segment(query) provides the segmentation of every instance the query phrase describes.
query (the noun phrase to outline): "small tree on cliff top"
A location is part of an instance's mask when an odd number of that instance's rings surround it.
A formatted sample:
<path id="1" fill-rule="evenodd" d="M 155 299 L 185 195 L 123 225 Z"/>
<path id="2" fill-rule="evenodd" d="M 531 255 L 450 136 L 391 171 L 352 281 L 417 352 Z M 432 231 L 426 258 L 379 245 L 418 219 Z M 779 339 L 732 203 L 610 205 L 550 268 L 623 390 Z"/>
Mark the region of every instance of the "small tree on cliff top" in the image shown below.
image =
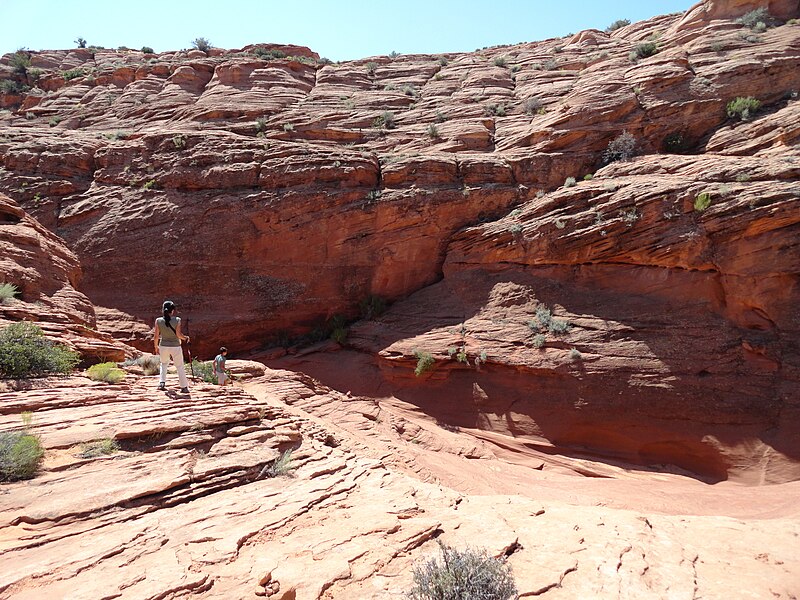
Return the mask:
<path id="1" fill-rule="evenodd" d="M 211 48 L 211 42 L 207 38 L 199 37 L 192 41 L 192 47 L 196 49 L 204 52 L 208 52 Z"/>

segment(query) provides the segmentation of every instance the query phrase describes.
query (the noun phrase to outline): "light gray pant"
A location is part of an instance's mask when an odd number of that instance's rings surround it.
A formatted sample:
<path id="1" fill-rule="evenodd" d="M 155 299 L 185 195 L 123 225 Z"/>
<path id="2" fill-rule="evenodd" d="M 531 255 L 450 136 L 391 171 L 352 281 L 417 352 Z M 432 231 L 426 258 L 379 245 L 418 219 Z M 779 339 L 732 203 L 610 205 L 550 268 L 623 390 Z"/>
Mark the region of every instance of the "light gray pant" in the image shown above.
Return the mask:
<path id="1" fill-rule="evenodd" d="M 166 378 L 169 362 L 171 358 L 176 367 L 178 374 L 180 386 L 184 388 L 188 387 L 188 382 L 185 370 L 182 349 L 180 346 L 172 347 L 159 345 L 160 363 L 160 383 L 166 383 Z"/>

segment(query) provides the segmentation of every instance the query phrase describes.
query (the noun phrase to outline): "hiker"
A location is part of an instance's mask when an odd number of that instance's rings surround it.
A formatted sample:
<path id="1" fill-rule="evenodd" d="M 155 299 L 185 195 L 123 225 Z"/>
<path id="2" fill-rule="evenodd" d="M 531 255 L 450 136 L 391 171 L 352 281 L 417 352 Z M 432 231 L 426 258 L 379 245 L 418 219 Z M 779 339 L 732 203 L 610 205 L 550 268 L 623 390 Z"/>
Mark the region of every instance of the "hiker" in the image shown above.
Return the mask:
<path id="1" fill-rule="evenodd" d="M 163 306 L 163 316 L 156 319 L 154 329 L 154 339 L 155 353 L 160 356 L 160 382 L 158 386 L 158 390 L 165 390 L 167 369 L 171 358 L 177 370 L 182 393 L 189 393 L 187 377 L 185 371 L 181 342 L 185 340 L 188 344 L 190 337 L 181 333 L 181 319 L 175 315 L 177 310 L 173 301 L 164 301 Z"/>
<path id="2" fill-rule="evenodd" d="M 213 362 L 213 371 L 217 378 L 219 385 L 226 385 L 227 380 L 227 376 L 225 372 L 225 365 L 227 352 L 227 348 L 223 346 L 220 349 L 220 353 L 215 358 Z"/>

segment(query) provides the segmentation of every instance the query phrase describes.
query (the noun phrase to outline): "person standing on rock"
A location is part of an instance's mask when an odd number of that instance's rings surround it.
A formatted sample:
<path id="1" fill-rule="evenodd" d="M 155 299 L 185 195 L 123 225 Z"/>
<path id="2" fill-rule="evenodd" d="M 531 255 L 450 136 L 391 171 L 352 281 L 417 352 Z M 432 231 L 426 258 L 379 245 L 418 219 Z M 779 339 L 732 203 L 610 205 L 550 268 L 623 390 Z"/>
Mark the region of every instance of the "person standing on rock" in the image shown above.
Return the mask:
<path id="1" fill-rule="evenodd" d="M 227 348 L 223 346 L 220 349 L 220 353 L 215 358 L 213 362 L 213 371 L 218 380 L 218 385 L 226 385 L 227 377 L 225 370 L 225 365 L 227 352 Z"/>
<path id="2" fill-rule="evenodd" d="M 156 319 L 154 329 L 154 339 L 155 353 L 160 356 L 160 381 L 158 390 L 166 390 L 166 376 L 170 358 L 173 362 L 177 370 L 182 393 L 189 393 L 187 377 L 185 371 L 181 342 L 185 340 L 188 344 L 190 337 L 181 333 L 181 318 L 176 316 L 177 309 L 173 301 L 164 301 L 163 306 L 163 316 Z"/>

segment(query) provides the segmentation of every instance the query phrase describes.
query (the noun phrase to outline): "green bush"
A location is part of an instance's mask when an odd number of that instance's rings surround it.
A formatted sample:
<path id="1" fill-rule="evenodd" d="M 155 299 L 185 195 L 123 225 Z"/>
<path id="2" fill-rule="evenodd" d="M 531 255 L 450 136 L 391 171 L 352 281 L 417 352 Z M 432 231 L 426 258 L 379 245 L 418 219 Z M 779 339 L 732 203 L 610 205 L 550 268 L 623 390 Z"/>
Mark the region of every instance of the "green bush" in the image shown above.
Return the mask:
<path id="1" fill-rule="evenodd" d="M 119 445 L 115 440 L 108 438 L 96 441 L 81 444 L 80 449 L 77 456 L 84 459 L 93 458 L 100 456 L 113 454 L 119 451 Z"/>
<path id="2" fill-rule="evenodd" d="M 78 354 L 60 345 L 55 345 L 45 337 L 41 329 L 32 323 L 23 321 L 6 326 L 0 333 L 0 378 L 20 379 L 55 374 L 68 374 L 73 370 L 80 360 Z"/>
<path id="3" fill-rule="evenodd" d="M 395 122 L 395 117 L 393 113 L 389 111 L 385 111 L 373 120 L 373 127 L 381 129 L 393 129 L 396 127 Z"/>
<path id="4" fill-rule="evenodd" d="M 44 451 L 38 437 L 25 431 L 9 431 L 0 433 L 0 481 L 12 481 L 28 479 L 34 476 L 40 465 L 44 455 Z"/>
<path id="5" fill-rule="evenodd" d="M 711 193 L 707 192 L 701 192 L 696 198 L 694 202 L 694 207 L 695 211 L 699 212 L 703 212 L 710 206 L 711 202 Z"/>
<path id="6" fill-rule="evenodd" d="M 286 57 L 286 53 L 278 49 L 267 49 L 263 47 L 257 47 L 252 51 L 254 55 L 263 60 L 271 60 L 284 58 Z"/>
<path id="7" fill-rule="evenodd" d="M 218 383 L 217 377 L 213 372 L 213 361 L 202 362 L 195 359 L 186 367 L 189 372 L 196 376 L 201 378 L 204 382 L 214 384 Z"/>
<path id="8" fill-rule="evenodd" d="M 543 305 L 538 307 L 535 314 L 535 318 L 528 323 L 529 328 L 534 332 L 549 332 L 556 335 L 564 334 L 570 330 L 571 324 L 566 320 L 554 318 L 550 309 Z"/>
<path id="9" fill-rule="evenodd" d="M 498 67 L 506 67 L 507 65 L 507 61 L 505 56 L 498 56 L 500 57 L 495 57 L 493 60 L 493 64 Z"/>
<path id="10" fill-rule="evenodd" d="M 196 49 L 204 52 L 208 52 L 211 48 L 211 42 L 207 38 L 199 37 L 192 41 L 192 47 Z"/>
<path id="11" fill-rule="evenodd" d="M 378 318 L 387 310 L 386 301 L 381 296 L 371 295 L 359 302 L 359 306 L 360 314 L 362 319 L 370 320 Z"/>
<path id="12" fill-rule="evenodd" d="M 272 478 L 282 476 L 289 476 L 294 467 L 292 460 L 292 450 L 290 449 L 285 451 L 274 461 L 266 465 L 261 471 L 257 479 L 264 477 Z"/>
<path id="13" fill-rule="evenodd" d="M 412 600 L 509 600 L 516 597 L 517 591 L 510 567 L 506 562 L 492 557 L 482 550 L 467 549 L 461 552 L 438 541 L 441 554 L 441 562 L 435 557 L 413 568 L 413 586 L 408 596 Z"/>
<path id="14" fill-rule="evenodd" d="M 377 68 L 377 64 L 374 62 L 367 62 L 365 65 L 365 69 L 368 75 L 370 76 L 374 76 L 376 72 Z"/>
<path id="15" fill-rule="evenodd" d="M 640 42 L 635 46 L 633 51 L 629 55 L 630 60 L 634 61 L 655 55 L 658 51 L 657 43 L 652 41 Z"/>
<path id="16" fill-rule="evenodd" d="M 564 183 L 564 187 L 572 187 L 576 186 L 576 181 L 575 177 L 567 177 Z"/>
<path id="17" fill-rule="evenodd" d="M 0 82 L 0 93 L 7 94 L 20 94 L 28 91 L 29 87 L 18 82 L 13 80 L 5 79 Z"/>
<path id="18" fill-rule="evenodd" d="M 484 111 L 486 115 L 503 117 L 506 116 L 506 106 L 503 104 L 488 104 L 484 106 Z"/>
<path id="19" fill-rule="evenodd" d="M 8 283 L 2 283 L 0 286 L 0 304 L 4 303 L 8 300 L 14 298 L 18 293 L 18 288 L 14 284 Z"/>
<path id="20" fill-rule="evenodd" d="M 86 76 L 86 70 L 79 68 L 69 70 L 62 72 L 62 77 L 67 81 L 78 78 Z"/>
<path id="21" fill-rule="evenodd" d="M 688 140 L 687 139 L 682 132 L 673 132 L 664 137 L 662 144 L 662 148 L 665 153 L 676 154 L 681 154 L 687 150 L 689 146 Z"/>
<path id="22" fill-rule="evenodd" d="M 539 112 L 542 108 L 542 103 L 541 99 L 535 96 L 531 96 L 524 101 L 523 106 L 524 110 L 526 114 L 531 115 L 539 114 Z"/>
<path id="23" fill-rule="evenodd" d="M 415 350 L 414 355 L 418 360 L 415 370 L 415 375 L 418 377 L 431 369 L 435 363 L 435 360 L 431 354 L 426 352 Z"/>
<path id="24" fill-rule="evenodd" d="M 777 24 L 777 20 L 771 15 L 766 7 L 761 7 L 743 15 L 736 20 L 736 23 L 740 24 L 751 29 L 751 30 L 763 32 L 769 27 L 775 26 Z"/>
<path id="25" fill-rule="evenodd" d="M 428 125 L 427 132 L 428 137 L 432 139 L 439 139 L 441 136 L 438 129 L 435 124 L 430 124 Z"/>
<path id="26" fill-rule="evenodd" d="M 95 381 L 101 381 L 114 384 L 119 382 L 125 379 L 126 374 L 122 369 L 118 368 L 116 363 L 112 362 L 107 362 L 93 365 L 86 371 L 89 378 Z"/>
<path id="27" fill-rule="evenodd" d="M 726 111 L 729 118 L 738 118 L 739 120 L 746 121 L 752 118 L 752 117 L 759 109 L 762 103 L 754 97 L 738 97 L 728 103 L 726 107 Z"/>
<path id="28" fill-rule="evenodd" d="M 627 19 L 620 19 L 615 21 L 605 29 L 605 33 L 610 33 L 619 29 L 625 26 L 630 25 L 631 21 Z"/>
<path id="29" fill-rule="evenodd" d="M 27 74 L 28 69 L 31 64 L 31 54 L 23 50 L 19 50 L 13 54 L 9 60 L 9 64 L 16 73 L 23 75 Z"/>
<path id="30" fill-rule="evenodd" d="M 141 49 L 141 52 L 145 54 L 154 54 L 154 49 L 151 47 L 147 46 L 143 46 Z"/>
<path id="31" fill-rule="evenodd" d="M 606 149 L 603 153 L 603 162 L 607 164 L 616 161 L 628 162 L 636 153 L 636 138 L 625 129 L 622 133 L 611 141 Z"/>

